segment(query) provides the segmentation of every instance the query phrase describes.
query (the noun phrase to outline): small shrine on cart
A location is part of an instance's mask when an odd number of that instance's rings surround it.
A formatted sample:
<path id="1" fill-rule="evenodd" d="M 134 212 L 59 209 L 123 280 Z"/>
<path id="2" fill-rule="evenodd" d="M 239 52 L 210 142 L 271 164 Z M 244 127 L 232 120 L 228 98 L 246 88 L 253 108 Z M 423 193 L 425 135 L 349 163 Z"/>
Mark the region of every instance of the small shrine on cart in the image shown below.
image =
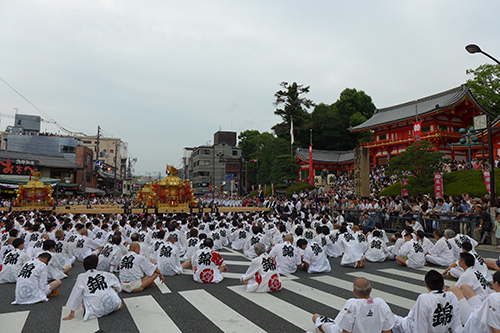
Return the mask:
<path id="1" fill-rule="evenodd" d="M 17 197 L 14 206 L 20 206 L 24 207 L 28 206 L 45 207 L 54 205 L 54 200 L 52 196 L 53 190 L 50 184 L 46 185 L 38 179 L 42 177 L 40 172 L 32 172 L 31 175 L 32 178 L 28 183 L 24 184 L 20 184 L 16 191 Z"/>
<path id="2" fill-rule="evenodd" d="M 159 208 L 170 207 L 190 207 L 196 203 L 190 181 L 188 180 L 184 181 L 177 176 L 179 171 L 174 167 L 170 166 L 167 166 L 167 173 L 168 175 L 159 182 L 156 179 L 154 182 L 146 184 L 142 190 L 138 194 L 135 201 L 136 204 L 142 203 L 147 207 L 155 207 Z"/>

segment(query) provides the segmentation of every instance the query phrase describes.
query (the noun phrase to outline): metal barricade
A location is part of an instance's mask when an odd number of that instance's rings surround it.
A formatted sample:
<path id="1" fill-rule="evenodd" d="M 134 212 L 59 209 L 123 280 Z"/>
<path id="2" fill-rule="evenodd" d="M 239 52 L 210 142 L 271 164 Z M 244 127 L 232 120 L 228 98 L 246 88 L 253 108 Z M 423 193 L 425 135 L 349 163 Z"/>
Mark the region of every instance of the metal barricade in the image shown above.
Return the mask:
<path id="1" fill-rule="evenodd" d="M 391 232 L 401 231 L 406 226 L 406 222 L 410 221 L 414 218 L 422 225 L 423 229 L 427 236 L 432 236 L 435 230 L 442 230 L 451 229 L 458 233 L 464 234 L 473 237 L 473 232 L 478 222 L 479 218 L 478 214 L 472 213 L 467 215 L 457 216 L 457 214 L 451 213 L 446 214 L 436 213 L 426 216 L 420 212 L 412 212 L 402 216 L 401 213 L 389 214 L 384 211 L 372 210 L 362 211 L 355 209 L 342 209 L 338 207 L 334 211 L 340 211 L 346 222 L 351 222 L 358 225 L 362 223 L 362 214 L 367 211 L 375 220 L 375 222 L 381 224 L 384 230 Z"/>

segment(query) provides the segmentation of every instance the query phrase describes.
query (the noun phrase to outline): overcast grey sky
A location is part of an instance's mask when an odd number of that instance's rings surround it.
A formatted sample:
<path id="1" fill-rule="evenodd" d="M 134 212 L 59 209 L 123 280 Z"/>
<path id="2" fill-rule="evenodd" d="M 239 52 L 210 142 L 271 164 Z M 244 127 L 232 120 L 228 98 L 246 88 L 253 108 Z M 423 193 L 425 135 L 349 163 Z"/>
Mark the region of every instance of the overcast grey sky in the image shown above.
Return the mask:
<path id="1" fill-rule="evenodd" d="M 442 0 L 276 1 L 242 1 L 90 0 L 82 1 L 60 0 L 2 0 L 0 4 L 0 76 L 51 117 L 72 130 L 95 136 L 99 124 L 106 133 L 128 142 L 130 153 L 137 158 L 136 173 L 164 171 L 166 163 L 180 166 L 183 147 L 206 144 L 218 129 L 240 132 L 249 129 L 268 131 L 281 119 L 274 115 L 273 96 L 282 80 L 311 86 L 309 97 L 317 103 L 333 103 L 346 87 L 365 91 L 379 108 L 395 105 L 456 87 L 467 80 L 466 70 L 492 61 L 481 55 L 469 55 L 463 47 L 473 42 L 495 57 L 500 58 L 499 23 L 500 1 Z M 16 107 L 20 113 L 39 114 L 36 110 L 0 81 L 0 113 L 12 116 Z M 14 123 L 12 118 L 1 117 L 1 128 Z M 54 125 L 43 125 L 50 131 L 58 131 Z"/>

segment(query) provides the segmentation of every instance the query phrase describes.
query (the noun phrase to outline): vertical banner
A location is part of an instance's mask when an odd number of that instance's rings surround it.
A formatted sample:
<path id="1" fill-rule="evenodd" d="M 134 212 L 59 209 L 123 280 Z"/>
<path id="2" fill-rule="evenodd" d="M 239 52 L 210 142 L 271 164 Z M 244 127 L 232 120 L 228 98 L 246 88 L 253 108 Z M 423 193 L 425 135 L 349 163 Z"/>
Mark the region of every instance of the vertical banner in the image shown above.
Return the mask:
<path id="1" fill-rule="evenodd" d="M 414 137 L 414 142 L 422 141 L 421 140 L 421 128 L 422 122 L 420 121 L 416 122 L 415 121 L 413 125 Z"/>
<path id="2" fill-rule="evenodd" d="M 264 196 L 267 196 L 267 184 L 265 184 L 264 189 Z"/>
<path id="3" fill-rule="evenodd" d="M 272 196 L 274 196 L 274 184 L 273 183 L 271 184 Z"/>
<path id="4" fill-rule="evenodd" d="M 406 187 L 408 184 L 408 179 L 402 179 L 401 182 L 401 188 L 403 198 L 404 196 L 408 196 L 408 189 Z"/>
<path id="5" fill-rule="evenodd" d="M 309 172 L 308 183 L 312 185 L 314 184 L 314 172 L 313 168 L 312 149 L 312 143 L 309 147 Z"/>
<path id="6" fill-rule="evenodd" d="M 442 197 L 444 189 L 443 188 L 443 180 L 442 173 L 435 173 L 434 176 L 435 197 Z"/>
<path id="7" fill-rule="evenodd" d="M 254 185 L 252 185 L 252 192 L 255 191 Z"/>
<path id="8" fill-rule="evenodd" d="M 262 188 L 260 183 L 258 186 L 258 191 L 261 191 Z"/>
<path id="9" fill-rule="evenodd" d="M 483 170 L 483 175 L 485 182 L 486 189 L 487 189 L 489 194 L 491 195 L 491 186 L 490 171 L 488 170 Z"/>

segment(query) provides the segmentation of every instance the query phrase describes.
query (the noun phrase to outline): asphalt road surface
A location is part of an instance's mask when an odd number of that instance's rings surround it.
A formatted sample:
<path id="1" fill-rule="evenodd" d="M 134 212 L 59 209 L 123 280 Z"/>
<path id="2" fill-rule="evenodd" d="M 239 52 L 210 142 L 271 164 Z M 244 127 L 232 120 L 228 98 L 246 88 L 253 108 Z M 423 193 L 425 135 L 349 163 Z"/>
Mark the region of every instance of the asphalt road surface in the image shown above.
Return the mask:
<path id="1" fill-rule="evenodd" d="M 419 269 L 404 268 L 391 261 L 380 263 L 368 263 L 364 269 L 355 269 L 340 266 L 340 258 L 330 258 L 332 272 L 322 274 L 310 274 L 300 271 L 292 275 L 282 276 L 283 290 L 274 293 L 248 294 L 238 279 L 244 273 L 250 261 L 238 252 L 225 248 L 220 251 L 229 269 L 228 273 L 223 273 L 224 279 L 220 284 L 201 284 L 194 282 L 191 273 L 165 278 L 165 284 L 158 284 L 140 293 L 133 294 L 119 293 L 124 302 L 124 307 L 118 311 L 102 318 L 83 322 L 81 309 L 71 321 L 61 321 L 70 311 L 65 305 L 77 276 L 83 269 L 82 263 L 77 262 L 63 283 L 58 296 L 50 298 L 48 302 L 31 305 L 13 305 L 15 284 L 0 285 L 0 332 L 73 332 L 84 333 L 102 330 L 106 332 L 236 332 L 302 332 L 315 330 L 311 317 L 315 312 L 335 317 L 347 299 L 353 297 L 352 282 L 358 277 L 365 277 L 371 281 L 373 288 L 372 297 L 381 297 L 388 303 L 393 312 L 402 316 L 406 315 L 420 293 L 427 292 L 423 280 L 425 273 L 432 268 L 442 272 L 445 268 L 427 267 Z M 498 258 L 498 252 L 491 247 L 478 246 L 477 251 L 486 258 Z M 454 281 L 446 279 L 446 285 L 453 285 Z"/>

